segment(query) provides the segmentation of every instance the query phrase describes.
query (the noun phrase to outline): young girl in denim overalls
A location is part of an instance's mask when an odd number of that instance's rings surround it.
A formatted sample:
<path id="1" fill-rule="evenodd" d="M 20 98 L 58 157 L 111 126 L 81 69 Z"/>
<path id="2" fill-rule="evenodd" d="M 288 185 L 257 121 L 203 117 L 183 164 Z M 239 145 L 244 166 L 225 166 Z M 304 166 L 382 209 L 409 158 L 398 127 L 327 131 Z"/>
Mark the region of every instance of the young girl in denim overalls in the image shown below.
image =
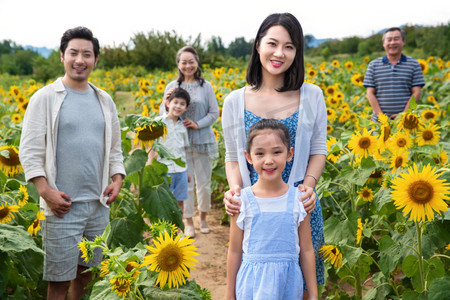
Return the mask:
<path id="1" fill-rule="evenodd" d="M 272 119 L 263 119 L 251 127 L 248 135 L 245 155 L 248 161 L 254 168 L 259 175 L 258 181 L 253 185 L 243 190 L 239 199 L 242 203 L 240 214 L 231 217 L 230 240 L 227 263 L 227 299 L 259 299 L 263 300 L 294 299 L 302 299 L 303 293 L 303 280 L 305 280 L 309 299 L 318 299 L 316 281 L 314 252 L 311 239 L 310 217 L 298 200 L 303 193 L 283 181 L 282 176 L 286 163 L 292 159 L 293 149 L 290 145 L 289 130 L 281 123 Z"/>

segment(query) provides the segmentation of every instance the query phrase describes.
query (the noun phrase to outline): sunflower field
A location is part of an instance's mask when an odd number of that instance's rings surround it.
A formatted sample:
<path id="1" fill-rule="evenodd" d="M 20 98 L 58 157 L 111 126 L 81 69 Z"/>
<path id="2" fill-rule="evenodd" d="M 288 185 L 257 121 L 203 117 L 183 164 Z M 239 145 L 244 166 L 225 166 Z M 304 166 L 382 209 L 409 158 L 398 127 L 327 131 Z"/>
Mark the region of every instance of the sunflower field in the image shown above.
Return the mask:
<path id="1" fill-rule="evenodd" d="M 317 188 L 323 211 L 326 244 L 320 250 L 326 261 L 326 284 L 321 289 L 322 297 L 328 299 L 445 299 L 450 288 L 450 177 L 448 156 L 450 146 L 450 63 L 434 57 L 419 60 L 426 82 L 420 98 L 412 100 L 410 110 L 393 120 L 381 115 L 379 124 L 370 121 L 372 111 L 366 98 L 362 83 L 370 57 L 359 59 L 343 59 L 306 65 L 305 80 L 321 87 L 326 100 L 328 121 L 327 163 Z M 182 165 L 182 163 L 157 141 L 166 134 L 163 124 L 154 120 L 159 110 L 166 84 L 176 78 L 177 72 L 155 72 L 142 77 L 124 75 L 124 69 L 118 68 L 111 70 L 94 70 L 89 81 L 109 92 L 117 102 L 122 128 L 122 145 L 127 173 L 121 193 L 111 207 L 110 224 L 104 234 L 93 241 L 82 241 L 79 245 L 84 259 L 89 260 L 94 248 L 102 248 L 104 261 L 92 270 L 97 275 L 91 285 L 90 299 L 165 299 L 210 299 L 210 293 L 189 277 L 189 270 L 195 268 L 197 254 L 190 238 L 179 233 L 183 226 L 180 209 L 169 189 L 166 165 L 147 160 L 150 148 Z M 45 299 L 45 283 L 41 281 L 43 257 L 40 223 L 45 218 L 39 210 L 39 195 L 32 184 L 25 182 L 18 155 L 22 119 L 31 95 L 47 83 L 6 75 L 0 76 L 0 298 L 29 299 Z M 227 94 L 245 85 L 245 70 L 237 68 L 212 68 L 202 65 L 204 77 L 213 84 L 220 110 Z M 227 187 L 224 166 L 224 148 L 220 116 L 213 126 L 219 144 L 220 156 L 214 163 L 212 188 L 214 200 L 220 202 Z"/>

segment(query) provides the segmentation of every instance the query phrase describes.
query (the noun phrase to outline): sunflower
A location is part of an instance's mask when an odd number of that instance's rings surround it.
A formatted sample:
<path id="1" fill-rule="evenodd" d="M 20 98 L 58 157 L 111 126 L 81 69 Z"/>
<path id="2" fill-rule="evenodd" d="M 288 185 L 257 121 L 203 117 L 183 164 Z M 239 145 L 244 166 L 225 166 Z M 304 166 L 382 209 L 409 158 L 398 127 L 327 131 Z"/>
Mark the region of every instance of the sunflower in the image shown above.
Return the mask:
<path id="1" fill-rule="evenodd" d="M 386 148 L 386 146 L 391 134 L 391 126 L 390 128 L 388 117 L 384 114 L 380 113 L 378 116 L 381 126 L 381 131 L 378 139 L 379 143 L 380 152 L 383 152 Z"/>
<path id="2" fill-rule="evenodd" d="M 101 262 L 100 274 L 99 275 L 100 277 L 104 277 L 108 274 L 110 273 L 110 269 L 112 268 L 114 264 L 111 260 L 112 259 L 106 259 Z"/>
<path id="3" fill-rule="evenodd" d="M 327 119 L 329 123 L 333 123 L 336 119 L 337 118 L 337 114 L 336 111 L 332 108 L 327 107 L 326 109 L 327 115 Z"/>
<path id="4" fill-rule="evenodd" d="M 410 219 L 414 221 L 425 221 L 425 216 L 429 221 L 434 219 L 434 215 L 433 210 L 439 213 L 447 211 L 448 206 L 444 200 L 450 200 L 449 193 L 450 193 L 449 184 L 443 180 L 437 179 L 442 173 L 436 173 L 434 169 L 429 164 L 423 168 L 420 173 L 416 164 L 414 163 L 413 167 L 408 168 L 408 173 L 403 173 L 392 181 L 392 188 L 391 195 L 395 206 L 399 209 L 403 208 L 403 215 L 410 214 Z"/>
<path id="5" fill-rule="evenodd" d="M 136 132 L 134 140 L 134 144 L 137 145 L 139 144 L 142 147 L 146 147 L 151 148 L 155 139 L 162 137 L 164 138 L 167 134 L 167 130 L 164 124 L 159 124 L 155 125 L 154 124 L 150 125 L 147 125 L 141 126 L 135 129 Z"/>
<path id="6" fill-rule="evenodd" d="M 15 218 L 13 214 L 13 213 L 17 213 L 20 207 L 18 205 L 14 205 L 8 206 L 6 202 L 5 204 L 1 205 L 0 208 L 0 223 L 8 223 L 13 219 Z"/>
<path id="7" fill-rule="evenodd" d="M 423 74 L 426 74 L 429 68 L 427 61 L 423 59 L 417 59 L 417 60 L 419 63 L 422 70 Z"/>
<path id="8" fill-rule="evenodd" d="M 436 98 L 432 95 L 430 95 L 427 97 L 427 101 L 434 104 L 434 103 L 438 103 L 437 102 Z"/>
<path id="9" fill-rule="evenodd" d="M 165 89 L 165 86 L 160 84 L 159 83 L 156 87 L 156 91 L 159 93 L 163 93 Z"/>
<path id="10" fill-rule="evenodd" d="M 399 126 L 399 128 L 405 130 L 405 131 L 415 133 L 416 131 L 419 127 L 422 122 L 419 117 L 419 116 L 414 113 L 405 113 L 402 117 Z"/>
<path id="11" fill-rule="evenodd" d="M 407 149 L 411 148 L 413 144 L 413 140 L 411 139 L 410 135 L 402 131 L 397 131 L 391 138 L 389 142 L 388 147 L 394 153 L 402 149 Z"/>
<path id="12" fill-rule="evenodd" d="M 154 247 L 147 246 L 147 248 L 152 254 L 144 257 L 143 265 L 149 265 L 149 270 L 159 272 L 156 284 L 163 288 L 168 283 L 169 288 L 176 287 L 178 288 L 180 284 L 185 284 L 186 282 L 185 278 L 190 277 L 190 269 L 194 269 L 193 267 L 198 261 L 192 257 L 199 254 L 195 252 L 196 248 L 193 244 L 192 246 L 193 240 L 188 237 L 181 238 L 181 235 L 177 235 L 175 239 L 165 231 L 164 236 L 161 233 L 159 237 L 154 239 Z"/>
<path id="13" fill-rule="evenodd" d="M 446 250 L 450 250 L 450 244 L 447 244 L 445 248 Z"/>
<path id="14" fill-rule="evenodd" d="M 422 119 L 426 120 L 424 121 L 427 122 L 435 122 L 439 116 L 439 112 L 435 110 L 431 109 L 425 109 L 421 114 Z"/>
<path id="15" fill-rule="evenodd" d="M 29 197 L 29 194 L 27 192 L 27 188 L 25 186 L 21 185 L 20 184 L 19 191 L 18 195 L 20 199 L 19 202 L 19 206 L 21 207 L 25 205 L 28 201 Z"/>
<path id="16" fill-rule="evenodd" d="M 344 65 L 347 70 L 349 71 L 353 69 L 354 65 L 355 64 L 351 61 L 346 61 Z"/>
<path id="17" fill-rule="evenodd" d="M 331 148 L 337 141 L 335 137 L 330 137 L 327 141 L 327 151 L 329 152 L 327 156 L 327 159 L 335 163 L 336 163 L 339 158 L 340 158 L 342 151 L 330 152 Z"/>
<path id="18" fill-rule="evenodd" d="M 338 102 L 343 101 L 345 97 L 344 93 L 340 92 L 336 92 L 334 97 L 336 98 Z"/>
<path id="19" fill-rule="evenodd" d="M 167 83 L 167 81 L 166 80 L 161 78 L 161 79 L 158 80 L 158 83 L 161 85 L 166 85 Z"/>
<path id="20" fill-rule="evenodd" d="M 341 251 L 335 246 L 333 245 L 323 245 L 319 250 L 319 251 L 322 255 L 326 261 L 330 262 L 333 266 L 338 268 L 342 267 L 342 263 L 343 259 Z"/>
<path id="21" fill-rule="evenodd" d="M 332 126 L 328 124 L 327 125 L 327 134 L 331 134 L 329 133 L 333 132 L 334 129 L 333 126 Z"/>
<path id="22" fill-rule="evenodd" d="M 351 77 L 351 81 L 354 85 L 362 87 L 363 86 L 364 76 L 365 75 L 363 75 L 358 72 L 356 73 L 354 73 Z"/>
<path id="23" fill-rule="evenodd" d="M 18 105 L 19 111 L 20 112 L 23 114 L 24 114 L 27 108 L 29 102 L 28 101 L 23 103 L 22 103 Z"/>
<path id="24" fill-rule="evenodd" d="M 361 218 L 358 218 L 357 221 L 357 227 L 358 227 L 356 235 L 356 244 L 359 244 L 362 238 L 363 230 L 363 225 L 361 221 Z"/>
<path id="25" fill-rule="evenodd" d="M 1 147 L 0 148 L 0 164 L 1 168 L 7 177 L 8 176 L 12 177 L 23 172 L 23 169 L 20 163 L 19 157 L 18 154 L 18 150 L 13 146 L 3 146 Z M 6 153 L 7 151 L 8 153 L 7 155 Z M 3 154 L 4 152 L 6 156 Z"/>
<path id="26" fill-rule="evenodd" d="M 360 199 L 367 202 L 371 202 L 374 198 L 373 190 L 367 187 L 363 187 L 358 193 Z"/>
<path id="27" fill-rule="evenodd" d="M 338 121 L 340 123 L 344 123 L 350 119 L 352 115 L 351 114 L 349 110 L 348 109 L 344 109 L 340 115 Z"/>
<path id="28" fill-rule="evenodd" d="M 216 98 L 220 100 L 223 100 L 224 94 L 220 92 L 218 93 L 216 93 Z"/>
<path id="29" fill-rule="evenodd" d="M 325 91 L 325 95 L 328 96 L 333 96 L 335 94 L 336 90 L 335 86 L 333 85 L 326 87 L 324 93 Z"/>
<path id="30" fill-rule="evenodd" d="M 214 127 L 213 130 L 215 136 L 216 142 L 218 142 L 220 134 L 219 133 Z"/>
<path id="31" fill-rule="evenodd" d="M 332 66 L 334 67 L 338 67 L 336 68 L 340 67 L 340 64 L 338 60 L 333 60 L 332 62 Z"/>
<path id="32" fill-rule="evenodd" d="M 392 156 L 390 160 L 391 163 L 388 167 L 394 170 L 395 170 L 399 168 L 403 168 L 407 166 L 408 158 L 408 154 L 409 154 L 407 150 L 402 149 L 398 151 L 393 155 Z"/>
<path id="33" fill-rule="evenodd" d="M 364 62 L 367 63 L 370 61 L 370 58 L 366 56 L 365 58 L 364 56 Z"/>
<path id="34" fill-rule="evenodd" d="M 93 250 L 90 243 L 89 242 L 86 238 L 82 238 L 82 240 L 78 245 L 82 254 L 81 257 L 82 258 L 83 258 L 85 262 L 87 262 L 93 258 L 94 254 Z"/>
<path id="35" fill-rule="evenodd" d="M 36 214 L 36 218 L 29 227 L 27 231 L 31 236 L 36 235 L 39 230 L 41 229 L 40 225 L 40 221 L 45 220 L 45 217 L 42 211 L 41 211 Z"/>
<path id="36" fill-rule="evenodd" d="M 308 68 L 307 72 L 306 72 L 308 77 L 310 78 L 314 78 L 317 74 L 317 71 L 313 68 Z"/>
<path id="37" fill-rule="evenodd" d="M 328 105 L 333 107 L 334 108 L 338 108 L 340 103 L 340 99 L 339 99 L 336 97 L 332 96 L 328 96 L 326 101 Z"/>
<path id="38" fill-rule="evenodd" d="M 352 153 L 365 157 L 369 155 L 373 155 L 378 149 L 375 136 L 371 136 L 371 130 L 370 132 L 365 128 L 364 127 L 362 135 L 360 132 L 355 132 L 352 136 L 352 137 L 348 143 L 348 148 L 352 149 Z"/>
<path id="39" fill-rule="evenodd" d="M 134 261 L 127 261 L 127 266 L 126 264 L 125 270 L 129 273 L 131 273 L 132 278 L 136 279 L 140 273 L 140 272 L 138 269 L 140 268 L 140 264 L 138 262 Z"/>
<path id="40" fill-rule="evenodd" d="M 16 113 L 12 115 L 11 120 L 13 123 L 17 124 L 21 122 L 22 120 L 22 116 L 19 114 Z"/>
<path id="41" fill-rule="evenodd" d="M 123 298 L 124 299 L 130 291 L 132 283 L 132 279 L 126 275 L 120 274 L 119 275 L 115 275 L 110 281 L 111 287 L 113 291 L 115 291 L 118 296 Z"/>
<path id="42" fill-rule="evenodd" d="M 142 111 L 141 115 L 145 117 L 149 117 L 149 109 L 147 105 L 145 103 L 142 107 Z"/>
<path id="43" fill-rule="evenodd" d="M 433 158 L 436 164 L 438 164 L 445 165 L 447 162 L 449 157 L 447 152 L 441 149 L 439 153 L 438 157 L 434 157 L 433 155 Z"/>
<path id="44" fill-rule="evenodd" d="M 13 86 L 10 86 L 10 90 L 12 93 L 14 97 L 16 97 L 20 95 L 21 93 L 21 91 L 19 87 L 15 85 L 11 85 Z"/>
<path id="45" fill-rule="evenodd" d="M 426 124 L 428 125 L 420 125 L 417 140 L 417 142 L 419 146 L 426 145 L 436 145 L 439 141 L 440 140 L 439 127 L 438 125 L 431 123 Z"/>

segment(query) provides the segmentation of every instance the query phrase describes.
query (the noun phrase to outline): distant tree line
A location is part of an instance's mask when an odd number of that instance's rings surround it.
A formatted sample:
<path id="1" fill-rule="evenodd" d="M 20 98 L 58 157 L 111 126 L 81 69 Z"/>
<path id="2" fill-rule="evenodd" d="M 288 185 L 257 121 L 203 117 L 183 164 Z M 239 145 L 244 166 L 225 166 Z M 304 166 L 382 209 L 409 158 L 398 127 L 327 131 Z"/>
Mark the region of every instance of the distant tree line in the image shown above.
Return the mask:
<path id="1" fill-rule="evenodd" d="M 109 69 L 117 67 L 122 67 L 143 73 L 155 70 L 173 70 L 176 65 L 175 59 L 177 51 L 185 45 L 192 45 L 198 50 L 202 65 L 206 64 L 212 67 L 232 66 L 245 67 L 251 52 L 252 40 L 246 41 L 244 37 L 238 37 L 226 47 L 220 37 L 214 36 L 204 44 L 201 40 L 201 35 L 184 39 L 175 32 L 159 32 L 151 31 L 147 33 L 137 33 L 130 40 L 128 44 L 122 44 L 118 46 L 107 46 L 102 48 L 98 68 Z M 8 73 L 12 75 L 31 75 L 38 80 L 44 81 L 60 76 L 63 72 L 63 68 L 58 50 L 54 50 L 47 59 L 32 50 L 27 50 L 10 40 L 0 41 L 0 73 Z M 423 27 L 407 25 L 402 28 L 406 34 L 406 40 L 405 53 L 419 57 L 437 56 L 447 60 L 450 59 L 450 23 L 433 27 Z M 339 40 L 329 40 L 322 43 L 318 47 L 313 47 L 314 36 L 310 35 L 305 35 L 305 52 L 307 56 L 328 59 L 337 55 L 346 54 L 353 57 L 366 56 L 384 51 L 382 45 L 381 38 L 382 34 L 378 33 L 366 38 L 350 37 Z"/>
<path id="2" fill-rule="evenodd" d="M 405 32 L 406 38 L 406 44 L 404 48 L 404 52 L 415 56 L 419 58 L 425 58 L 429 56 L 436 56 L 446 60 L 450 59 L 450 22 L 446 25 L 441 25 L 433 27 L 423 27 L 410 25 L 406 25 L 401 29 Z M 353 57 L 358 56 L 367 56 L 375 53 L 384 51 L 382 44 L 382 33 L 378 33 L 366 38 L 355 37 L 350 37 L 339 40 L 331 40 L 321 43 L 318 47 L 306 49 L 306 53 L 311 56 L 321 56 L 326 59 L 338 54 L 349 54 Z M 308 36 L 305 36 L 305 40 L 308 41 Z"/>

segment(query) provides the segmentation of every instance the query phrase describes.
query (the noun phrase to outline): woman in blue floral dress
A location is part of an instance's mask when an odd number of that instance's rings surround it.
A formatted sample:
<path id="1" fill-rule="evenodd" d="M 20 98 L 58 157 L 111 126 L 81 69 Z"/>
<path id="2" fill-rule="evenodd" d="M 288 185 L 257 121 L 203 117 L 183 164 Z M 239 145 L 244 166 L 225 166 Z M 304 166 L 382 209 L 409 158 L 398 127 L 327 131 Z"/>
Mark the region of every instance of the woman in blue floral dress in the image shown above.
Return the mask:
<path id="1" fill-rule="evenodd" d="M 305 210 L 311 214 L 311 232 L 316 258 L 316 268 L 317 284 L 324 284 L 324 272 L 323 259 L 318 251 L 324 242 L 322 210 L 314 189 L 322 173 L 326 159 L 326 133 L 327 119 L 325 103 L 321 89 L 313 84 L 304 82 L 304 60 L 303 55 L 304 41 L 301 25 L 292 14 L 271 14 L 261 24 L 254 42 L 251 56 L 247 71 L 247 86 L 229 94 L 224 102 L 222 120 L 226 149 L 226 172 L 230 190 L 226 192 L 224 200 L 227 212 L 231 215 L 239 213 L 240 203 L 233 195 L 240 195 L 240 189 L 249 186 L 257 181 L 258 175 L 246 161 L 244 155 L 246 136 L 249 128 L 262 118 L 275 118 L 288 127 L 291 137 L 291 144 L 294 148 L 294 159 L 288 164 L 283 172 L 283 180 L 291 185 L 298 186 L 305 194 L 301 201 L 308 199 L 304 204 Z"/>

